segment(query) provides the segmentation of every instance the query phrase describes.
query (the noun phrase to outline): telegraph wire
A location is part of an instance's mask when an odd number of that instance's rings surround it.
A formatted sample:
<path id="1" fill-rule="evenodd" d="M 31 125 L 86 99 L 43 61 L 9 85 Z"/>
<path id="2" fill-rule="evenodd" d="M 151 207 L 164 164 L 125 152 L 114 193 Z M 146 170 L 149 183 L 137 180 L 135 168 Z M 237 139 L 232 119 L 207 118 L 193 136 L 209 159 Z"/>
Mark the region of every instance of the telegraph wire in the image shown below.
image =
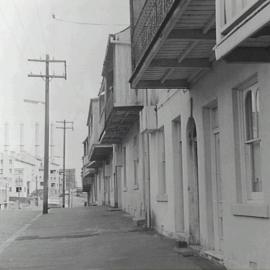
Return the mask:
<path id="1" fill-rule="evenodd" d="M 76 24 L 80 25 L 93 26 L 121 26 L 126 27 L 129 25 L 127 24 L 112 24 L 98 23 L 88 22 L 76 21 L 72 20 L 62 19 L 58 17 L 57 18 L 55 14 L 52 14 L 52 19 L 65 23 Z"/>

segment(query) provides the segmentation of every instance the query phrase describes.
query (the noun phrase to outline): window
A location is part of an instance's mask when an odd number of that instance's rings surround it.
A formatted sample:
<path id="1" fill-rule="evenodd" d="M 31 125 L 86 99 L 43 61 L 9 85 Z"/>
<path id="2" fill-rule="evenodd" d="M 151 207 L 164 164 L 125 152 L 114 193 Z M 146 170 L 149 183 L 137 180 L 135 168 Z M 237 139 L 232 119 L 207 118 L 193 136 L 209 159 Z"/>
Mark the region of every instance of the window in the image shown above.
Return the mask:
<path id="1" fill-rule="evenodd" d="M 165 149 L 165 140 L 164 127 L 160 129 L 158 133 L 158 170 L 159 176 L 158 174 L 159 182 L 159 195 L 166 195 L 167 191 L 166 188 L 166 168 Z"/>
<path id="2" fill-rule="evenodd" d="M 9 191 L 12 192 L 12 187 L 9 187 Z"/>
<path id="3" fill-rule="evenodd" d="M 247 175 L 249 179 L 250 183 L 250 187 L 252 195 L 256 195 L 252 193 L 262 192 L 262 184 L 260 162 L 260 141 L 259 116 L 260 109 L 259 102 L 259 89 L 255 86 L 254 86 L 245 91 L 245 144 Z"/>
<path id="4" fill-rule="evenodd" d="M 43 186 L 44 184 L 44 182 L 40 182 L 40 186 Z"/>
<path id="5" fill-rule="evenodd" d="M 12 164 L 12 160 L 10 158 L 9 162 L 10 166 Z"/>
<path id="6" fill-rule="evenodd" d="M 138 172 L 139 156 L 139 142 L 137 134 L 135 137 L 134 135 L 133 142 L 133 160 L 134 176 L 134 186 L 137 187 L 138 187 Z"/>
<path id="7" fill-rule="evenodd" d="M 237 132 L 236 145 L 239 145 L 237 151 L 239 158 L 236 157 L 236 170 L 238 170 L 236 178 L 240 178 L 240 182 L 238 184 L 238 189 L 241 189 L 241 201 L 259 201 L 263 199 L 263 185 L 261 175 L 261 148 L 260 125 L 260 91 L 257 84 L 253 82 L 250 86 L 246 86 L 236 91 L 237 99 L 236 97 L 237 115 L 236 128 Z"/>
<path id="8" fill-rule="evenodd" d="M 12 169 L 9 169 L 9 173 L 12 173 Z"/>
<path id="9" fill-rule="evenodd" d="M 3 174 L 3 169 L 0 169 L 0 174 Z"/>

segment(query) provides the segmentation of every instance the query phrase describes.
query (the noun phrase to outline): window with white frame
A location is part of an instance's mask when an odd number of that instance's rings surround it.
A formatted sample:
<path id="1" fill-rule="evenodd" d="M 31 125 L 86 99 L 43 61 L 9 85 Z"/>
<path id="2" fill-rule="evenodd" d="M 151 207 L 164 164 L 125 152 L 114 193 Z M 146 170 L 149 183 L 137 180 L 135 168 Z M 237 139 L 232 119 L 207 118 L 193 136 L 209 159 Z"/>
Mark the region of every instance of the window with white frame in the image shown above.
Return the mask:
<path id="1" fill-rule="evenodd" d="M 240 159 L 236 162 L 241 162 L 237 168 L 241 169 L 240 173 L 242 190 L 242 201 L 259 201 L 263 199 L 263 187 L 261 173 L 261 148 L 260 125 L 260 91 L 257 82 L 245 87 L 237 91 L 238 98 L 237 98 L 239 142 L 239 148 Z"/>
<path id="2" fill-rule="evenodd" d="M 261 165 L 260 156 L 261 156 L 260 152 L 260 148 L 261 138 L 260 140 L 259 115 L 260 111 L 259 92 L 257 85 L 254 86 L 246 90 L 244 94 L 245 94 L 245 137 L 246 163 L 247 175 L 251 186 L 250 187 L 252 198 L 257 195 L 253 193 L 262 193 Z"/>

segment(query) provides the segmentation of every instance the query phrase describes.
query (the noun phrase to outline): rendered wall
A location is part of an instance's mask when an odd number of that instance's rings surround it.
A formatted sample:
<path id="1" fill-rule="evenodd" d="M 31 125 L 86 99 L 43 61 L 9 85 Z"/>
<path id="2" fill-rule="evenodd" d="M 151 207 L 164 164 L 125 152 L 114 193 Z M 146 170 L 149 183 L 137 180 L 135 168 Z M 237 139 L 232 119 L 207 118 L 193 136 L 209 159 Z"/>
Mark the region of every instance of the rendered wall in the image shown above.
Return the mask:
<path id="1" fill-rule="evenodd" d="M 122 187 L 123 185 L 122 194 L 122 209 L 127 212 L 134 217 L 138 218 L 145 217 L 144 198 L 143 174 L 142 151 L 142 139 L 139 133 L 139 128 L 138 124 L 134 124 L 133 128 L 131 129 L 126 138 L 123 142 L 123 145 L 126 149 L 126 180 L 127 184 L 126 189 L 123 184 L 125 180 L 122 180 Z M 133 139 L 137 134 L 139 141 L 139 149 L 140 147 L 139 153 L 138 176 L 138 185 L 134 185 L 134 172 L 133 161 L 134 154 Z M 124 176 L 124 172 L 122 175 Z"/>
<path id="2" fill-rule="evenodd" d="M 235 216 L 232 212 L 232 206 L 237 202 L 236 177 L 236 166 L 233 107 L 233 89 L 257 73 L 260 91 L 261 129 L 261 163 L 264 197 L 263 204 L 269 206 L 270 198 L 269 166 L 268 161 L 270 157 L 270 118 L 270 95 L 269 91 L 270 65 L 248 65 L 217 63 L 209 73 L 190 91 L 190 95 L 193 99 L 193 116 L 195 120 L 197 131 L 198 157 L 199 189 L 200 229 L 200 244 L 204 250 L 211 249 L 210 241 L 213 236 L 209 228 L 210 223 L 208 210 L 209 204 L 209 180 L 206 175 L 206 161 L 209 156 L 208 149 L 205 148 L 205 128 L 203 114 L 203 109 L 217 99 L 219 114 L 220 142 L 221 174 L 222 179 L 224 242 L 224 261 L 227 268 L 248 269 L 255 265 L 259 269 L 267 269 L 270 264 L 269 254 L 270 250 L 270 219 L 247 216 Z M 165 132 L 166 164 L 166 174 L 168 202 L 157 202 L 158 186 L 158 177 L 156 168 L 157 160 L 157 135 L 153 133 L 150 140 L 151 162 L 151 193 L 152 217 L 155 228 L 160 232 L 168 236 L 177 237 L 176 231 L 175 216 L 177 207 L 176 202 L 177 193 L 173 171 L 173 159 L 172 120 L 180 114 L 182 129 L 183 178 L 184 214 L 185 223 L 184 232 L 180 235 L 188 238 L 189 230 L 188 169 L 188 161 L 187 122 L 190 115 L 190 109 L 189 94 L 179 91 L 170 98 L 166 100 L 169 94 L 164 90 L 163 94 L 159 94 L 158 113 L 158 127 L 164 126 Z"/>

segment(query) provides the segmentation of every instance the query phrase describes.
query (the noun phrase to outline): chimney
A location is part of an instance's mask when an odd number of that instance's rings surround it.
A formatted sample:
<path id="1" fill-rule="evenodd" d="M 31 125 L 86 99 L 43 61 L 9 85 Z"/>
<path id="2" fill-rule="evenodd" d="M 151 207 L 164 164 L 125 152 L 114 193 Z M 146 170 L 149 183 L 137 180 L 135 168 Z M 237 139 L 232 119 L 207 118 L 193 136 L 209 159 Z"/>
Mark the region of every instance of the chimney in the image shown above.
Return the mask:
<path id="1" fill-rule="evenodd" d="M 24 152 L 24 125 L 22 122 L 20 125 L 20 152 Z"/>
<path id="2" fill-rule="evenodd" d="M 39 124 L 37 121 L 35 124 L 35 156 L 36 158 L 39 157 L 39 146 L 40 148 L 39 141 Z"/>
<path id="3" fill-rule="evenodd" d="M 4 143 L 4 151 L 7 152 L 9 148 L 9 124 L 6 122 L 4 126 L 4 133 L 5 131 L 4 138 L 5 142 Z"/>

